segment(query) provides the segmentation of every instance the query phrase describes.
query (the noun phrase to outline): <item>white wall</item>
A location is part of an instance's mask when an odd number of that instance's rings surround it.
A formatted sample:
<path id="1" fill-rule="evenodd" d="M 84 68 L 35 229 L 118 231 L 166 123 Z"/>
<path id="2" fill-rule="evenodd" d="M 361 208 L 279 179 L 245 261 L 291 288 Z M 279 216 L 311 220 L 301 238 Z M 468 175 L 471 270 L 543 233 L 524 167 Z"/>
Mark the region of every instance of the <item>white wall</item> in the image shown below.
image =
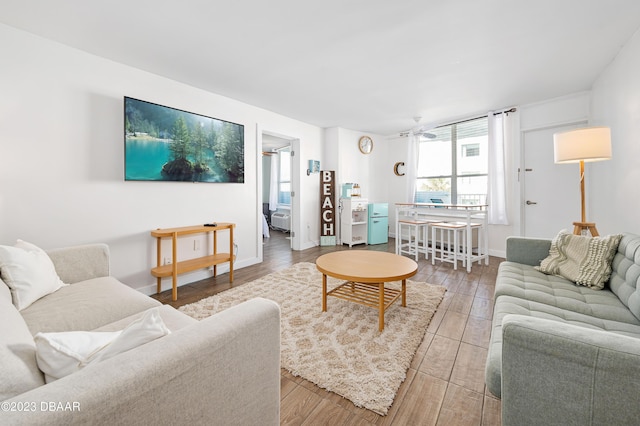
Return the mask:
<path id="1" fill-rule="evenodd" d="M 520 128 L 522 132 L 564 126 L 564 125 L 589 119 L 589 114 L 590 92 L 585 92 L 581 92 L 520 106 Z"/>
<path id="2" fill-rule="evenodd" d="M 339 186 L 345 183 L 359 183 L 361 187 L 361 196 L 372 201 L 385 202 L 387 194 L 386 183 L 379 180 L 380 168 L 387 154 L 387 142 L 384 136 L 336 127 L 325 129 L 325 149 L 326 169 L 323 164 L 323 169 L 336 171 L 336 178 Z M 363 154 L 358 147 L 359 138 L 366 135 L 373 139 L 373 151 L 369 154 Z"/>
<path id="3" fill-rule="evenodd" d="M 603 235 L 622 232 L 631 232 L 640 235 L 640 196 L 640 109 L 640 32 L 639 30 L 623 48 L 615 59 L 604 71 L 595 82 L 592 89 L 591 121 L 592 125 L 601 125 L 610 126 L 612 138 L 612 160 L 592 163 L 590 184 L 592 205 L 591 209 L 593 221 L 597 224 L 598 231 Z"/>
<path id="4" fill-rule="evenodd" d="M 387 152 L 385 158 L 385 164 L 383 170 L 383 175 L 387 182 L 388 197 L 389 205 L 389 221 L 391 228 L 391 234 L 395 236 L 395 223 L 396 219 L 395 208 L 395 203 L 408 203 L 407 194 L 409 184 L 406 173 L 406 166 L 398 168 L 400 173 L 405 173 L 405 176 L 396 176 L 392 170 L 396 162 L 403 162 L 407 165 L 408 137 L 392 136 L 387 139 Z"/>
<path id="5" fill-rule="evenodd" d="M 259 129 L 299 139 L 296 168 L 306 171 L 306 160 L 321 158 L 323 130 L 307 124 L 130 67 L 87 54 L 0 24 L 0 54 L 4 58 L 0 73 L 0 244 L 13 244 L 18 237 L 46 248 L 103 241 L 110 245 L 112 274 L 132 287 L 151 293 L 155 280 L 148 271 L 155 263 L 155 241 L 150 235 L 151 229 L 198 224 L 214 221 L 237 223 L 235 239 L 239 247 L 237 268 L 258 262 L 261 251 L 261 192 L 259 185 L 262 169 Z M 124 182 L 123 99 L 125 95 L 245 125 L 245 184 L 199 184 L 172 182 Z M 300 248 L 312 246 L 319 231 L 319 184 L 305 175 L 294 184 L 300 195 L 300 214 L 310 226 L 302 232 L 302 220 L 297 223 Z M 181 284 L 203 278 L 209 274 L 204 271 L 181 276 Z M 182 242 L 184 257 L 195 257 L 192 238 Z M 224 237 L 219 242 L 222 247 L 226 245 Z"/>
<path id="6" fill-rule="evenodd" d="M 325 163 L 320 167 L 324 170 L 334 170 L 336 174 L 336 190 L 339 198 L 344 183 L 359 183 L 361 188 L 361 197 L 371 202 L 388 202 L 388 185 L 385 164 L 388 154 L 388 142 L 385 136 L 335 127 L 325 129 L 324 155 Z M 363 154 L 358 147 L 359 138 L 366 135 L 373 139 L 373 148 L 370 154 Z"/>

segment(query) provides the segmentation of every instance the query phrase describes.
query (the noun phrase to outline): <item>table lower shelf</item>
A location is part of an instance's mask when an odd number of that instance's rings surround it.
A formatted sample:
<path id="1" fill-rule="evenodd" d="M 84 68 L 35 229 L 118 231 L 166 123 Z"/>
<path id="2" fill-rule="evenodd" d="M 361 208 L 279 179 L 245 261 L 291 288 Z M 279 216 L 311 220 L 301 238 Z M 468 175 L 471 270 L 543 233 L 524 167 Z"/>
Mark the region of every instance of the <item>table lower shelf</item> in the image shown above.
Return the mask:
<path id="1" fill-rule="evenodd" d="M 206 256 L 177 262 L 177 274 L 189 272 L 232 261 L 232 256 L 228 253 L 220 253 Z M 158 278 L 169 277 L 173 275 L 173 264 L 159 266 L 151 269 L 151 273 L 153 276 Z"/>
<path id="2" fill-rule="evenodd" d="M 327 292 L 327 296 L 331 296 L 373 308 L 380 308 L 379 284 L 360 283 L 348 281 Z M 401 290 L 386 288 L 384 290 L 384 311 L 399 298 L 402 294 Z"/>

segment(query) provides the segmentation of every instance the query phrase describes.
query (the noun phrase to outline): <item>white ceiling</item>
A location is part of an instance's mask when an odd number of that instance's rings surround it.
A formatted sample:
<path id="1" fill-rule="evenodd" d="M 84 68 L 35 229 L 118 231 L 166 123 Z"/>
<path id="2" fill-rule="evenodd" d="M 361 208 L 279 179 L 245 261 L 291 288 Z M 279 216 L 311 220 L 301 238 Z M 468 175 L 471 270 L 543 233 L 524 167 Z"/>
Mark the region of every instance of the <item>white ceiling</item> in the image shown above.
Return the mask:
<path id="1" fill-rule="evenodd" d="M 277 0 L 265 1 L 253 0 L 123 0 L 101 1 L 73 0 L 0 0 L 0 22 L 95 54 L 322 127 L 336 126 L 387 135 L 413 127 L 412 116 L 421 115 L 425 124 L 464 118 L 490 110 L 538 101 L 587 89 L 640 25 L 640 0 Z"/>

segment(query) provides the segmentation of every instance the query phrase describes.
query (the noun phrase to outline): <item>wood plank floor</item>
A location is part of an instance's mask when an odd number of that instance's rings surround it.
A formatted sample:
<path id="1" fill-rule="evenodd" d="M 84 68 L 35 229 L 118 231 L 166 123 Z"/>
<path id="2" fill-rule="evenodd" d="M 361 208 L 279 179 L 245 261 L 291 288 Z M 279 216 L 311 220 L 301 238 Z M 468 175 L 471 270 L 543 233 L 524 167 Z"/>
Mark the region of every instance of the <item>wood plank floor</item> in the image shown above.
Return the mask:
<path id="1" fill-rule="evenodd" d="M 502 259 L 491 257 L 489 266 L 474 264 L 470 275 L 461 267 L 455 272 L 451 264 L 432 264 L 422 258 L 418 262 L 418 274 L 411 279 L 447 286 L 446 296 L 435 314 L 387 416 L 381 416 L 368 410 L 356 407 L 348 400 L 282 370 L 281 385 L 281 425 L 500 425 L 501 411 L 500 400 L 488 393 L 484 384 L 484 368 L 487 352 L 493 308 L 493 295 L 497 268 Z M 318 256 L 336 250 L 374 250 L 394 252 L 394 240 L 390 239 L 388 244 L 355 246 L 317 247 L 301 251 L 291 251 L 285 234 L 276 231 L 264 242 L 264 259 L 262 263 L 234 271 L 234 288 L 298 262 L 314 262 Z M 229 289 L 228 274 L 178 287 L 178 301 L 171 302 L 171 291 L 165 291 L 153 297 L 163 302 L 177 307 Z"/>

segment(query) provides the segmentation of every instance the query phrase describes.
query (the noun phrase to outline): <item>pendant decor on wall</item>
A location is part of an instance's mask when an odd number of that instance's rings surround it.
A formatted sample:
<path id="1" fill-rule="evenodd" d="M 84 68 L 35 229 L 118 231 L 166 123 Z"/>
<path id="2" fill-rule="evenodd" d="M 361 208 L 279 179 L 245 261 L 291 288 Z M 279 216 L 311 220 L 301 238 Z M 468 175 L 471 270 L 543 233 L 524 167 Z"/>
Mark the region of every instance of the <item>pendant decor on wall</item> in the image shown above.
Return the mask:
<path id="1" fill-rule="evenodd" d="M 320 172 L 320 188 L 321 218 L 320 229 L 321 227 L 320 242 L 321 246 L 336 246 L 336 231 L 335 208 L 335 171 L 327 171 L 325 170 Z"/>

